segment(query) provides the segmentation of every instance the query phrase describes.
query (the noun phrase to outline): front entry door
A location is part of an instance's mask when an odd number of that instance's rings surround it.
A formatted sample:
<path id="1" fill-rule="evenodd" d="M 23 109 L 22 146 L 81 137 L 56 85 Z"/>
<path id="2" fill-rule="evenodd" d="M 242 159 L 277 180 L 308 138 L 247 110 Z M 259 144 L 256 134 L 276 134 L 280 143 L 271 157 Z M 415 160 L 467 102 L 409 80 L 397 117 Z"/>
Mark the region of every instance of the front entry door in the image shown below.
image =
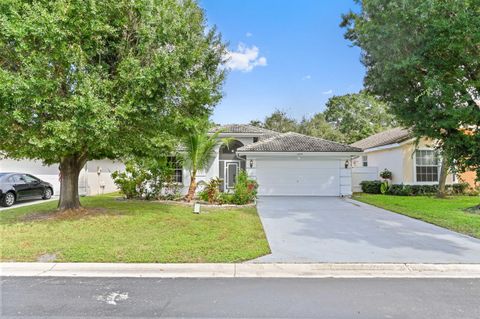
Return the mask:
<path id="1" fill-rule="evenodd" d="M 234 188 L 236 180 L 239 170 L 239 163 L 237 162 L 226 162 L 225 169 L 225 182 L 226 180 L 225 186 L 226 190 L 230 190 Z"/>

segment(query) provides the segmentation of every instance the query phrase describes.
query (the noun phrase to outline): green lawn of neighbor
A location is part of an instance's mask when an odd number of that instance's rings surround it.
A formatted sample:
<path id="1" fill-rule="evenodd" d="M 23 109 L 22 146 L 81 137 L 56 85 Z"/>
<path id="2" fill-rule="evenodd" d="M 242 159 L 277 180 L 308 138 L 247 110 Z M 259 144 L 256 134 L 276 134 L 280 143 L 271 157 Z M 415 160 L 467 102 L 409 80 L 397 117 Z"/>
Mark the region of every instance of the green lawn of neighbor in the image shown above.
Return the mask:
<path id="1" fill-rule="evenodd" d="M 82 205 L 88 210 L 80 214 L 59 214 L 55 212 L 56 202 L 52 202 L 0 211 L 0 260 L 5 261 L 37 261 L 40 256 L 55 256 L 55 262 L 170 262 L 174 263 L 191 262 L 239 262 L 255 258 L 270 253 L 269 247 L 260 220 L 254 207 L 223 209 L 203 209 L 202 214 L 197 215 L 192 213 L 192 208 L 175 204 L 141 201 L 122 201 L 116 200 L 117 194 L 81 198 Z"/>
<path id="2" fill-rule="evenodd" d="M 430 223 L 461 233 L 475 237 L 480 238 L 480 214 L 465 211 L 465 209 L 480 204 L 480 197 L 468 196 L 454 196 L 443 199 L 425 196 L 397 196 L 385 195 L 363 194 L 356 194 L 353 198 L 360 201 L 398 213 Z"/>

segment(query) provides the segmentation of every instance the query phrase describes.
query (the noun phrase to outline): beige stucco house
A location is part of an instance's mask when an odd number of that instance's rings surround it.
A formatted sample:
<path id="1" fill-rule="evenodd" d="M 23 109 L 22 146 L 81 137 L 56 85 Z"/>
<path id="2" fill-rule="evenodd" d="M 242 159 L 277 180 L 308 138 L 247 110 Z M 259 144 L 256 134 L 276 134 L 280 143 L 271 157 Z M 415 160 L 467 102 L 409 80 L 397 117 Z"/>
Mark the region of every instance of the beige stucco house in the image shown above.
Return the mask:
<path id="1" fill-rule="evenodd" d="M 379 179 L 378 173 L 386 169 L 392 172 L 392 183 L 397 184 L 437 184 L 440 176 L 441 159 L 438 153 L 435 149 L 435 141 L 423 139 L 417 142 L 408 129 L 398 128 L 395 128 L 376 134 L 352 144 L 352 146 L 363 149 L 364 154 L 352 160 L 352 166 L 356 169 L 363 167 L 372 169 L 376 171 L 376 178 L 371 174 L 369 180 L 373 179 Z M 450 172 L 447 177 L 447 184 L 451 184 L 459 182 L 459 178 L 454 173 Z"/>

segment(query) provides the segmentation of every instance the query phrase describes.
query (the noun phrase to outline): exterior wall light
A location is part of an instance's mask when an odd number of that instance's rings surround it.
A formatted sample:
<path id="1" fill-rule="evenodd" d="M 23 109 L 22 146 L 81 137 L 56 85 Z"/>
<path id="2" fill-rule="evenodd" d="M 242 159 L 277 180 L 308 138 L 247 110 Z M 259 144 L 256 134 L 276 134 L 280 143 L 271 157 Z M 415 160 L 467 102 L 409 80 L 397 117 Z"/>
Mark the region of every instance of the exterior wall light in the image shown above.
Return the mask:
<path id="1" fill-rule="evenodd" d="M 251 168 L 253 168 L 253 160 L 252 158 L 249 162 L 250 169 Z"/>
<path id="2" fill-rule="evenodd" d="M 347 159 L 345 162 L 345 169 L 348 169 L 349 165 L 349 161 Z"/>

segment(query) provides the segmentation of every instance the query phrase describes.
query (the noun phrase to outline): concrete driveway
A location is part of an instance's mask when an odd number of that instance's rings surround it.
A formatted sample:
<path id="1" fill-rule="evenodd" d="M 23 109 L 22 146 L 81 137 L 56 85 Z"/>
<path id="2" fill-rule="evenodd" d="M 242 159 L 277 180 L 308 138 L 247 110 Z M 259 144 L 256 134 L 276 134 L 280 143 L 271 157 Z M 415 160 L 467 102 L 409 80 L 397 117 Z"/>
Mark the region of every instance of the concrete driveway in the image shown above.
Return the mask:
<path id="1" fill-rule="evenodd" d="M 480 240 L 454 232 L 417 220 L 352 200 L 333 197 L 261 197 L 258 201 L 258 210 L 273 254 L 258 258 L 252 262 L 372 262 L 429 263 L 480 263 Z"/>

